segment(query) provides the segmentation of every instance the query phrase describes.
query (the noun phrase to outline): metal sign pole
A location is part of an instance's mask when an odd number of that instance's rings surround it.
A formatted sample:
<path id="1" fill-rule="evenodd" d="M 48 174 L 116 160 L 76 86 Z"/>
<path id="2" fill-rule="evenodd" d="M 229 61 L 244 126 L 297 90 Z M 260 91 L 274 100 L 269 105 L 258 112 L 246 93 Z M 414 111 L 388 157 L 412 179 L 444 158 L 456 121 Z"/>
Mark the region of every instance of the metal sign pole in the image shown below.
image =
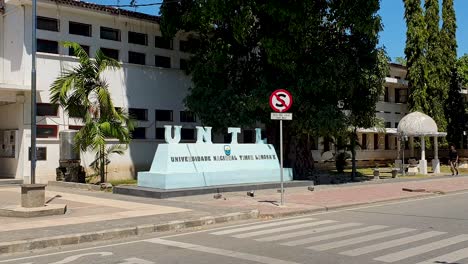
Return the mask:
<path id="1" fill-rule="evenodd" d="M 35 185 L 36 163 L 36 132 L 37 134 L 36 127 L 36 54 L 37 46 L 36 48 L 37 43 L 36 34 L 37 4 L 37 0 L 33 0 L 32 3 L 32 48 L 31 52 L 32 56 L 31 81 L 31 170 L 30 183 Z"/>
<path id="2" fill-rule="evenodd" d="M 283 121 L 281 118 L 280 123 L 280 171 L 281 189 L 281 206 L 285 205 L 284 204 L 284 189 L 283 170 Z"/>

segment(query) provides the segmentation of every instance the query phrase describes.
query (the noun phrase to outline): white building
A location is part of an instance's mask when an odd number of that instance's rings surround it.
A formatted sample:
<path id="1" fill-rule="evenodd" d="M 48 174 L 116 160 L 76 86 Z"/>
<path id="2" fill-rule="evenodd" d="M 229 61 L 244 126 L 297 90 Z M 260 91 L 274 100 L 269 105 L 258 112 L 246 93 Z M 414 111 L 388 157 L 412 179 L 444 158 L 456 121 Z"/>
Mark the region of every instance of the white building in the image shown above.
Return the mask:
<path id="1" fill-rule="evenodd" d="M 45 182 L 55 179 L 59 160 L 58 131 L 80 128 L 80 120 L 68 116 L 63 110 L 50 104 L 49 87 L 62 70 L 75 64 L 76 60 L 69 51 L 60 45 L 59 41 L 73 41 L 79 43 L 92 55 L 98 48 L 122 62 L 122 69 L 112 72 L 106 72 L 105 76 L 110 85 L 112 97 L 117 107 L 128 108 L 131 113 L 138 118 L 138 128 L 134 133 L 134 139 L 125 155 L 112 157 L 108 177 L 117 178 L 126 178 L 149 168 L 158 143 L 164 142 L 163 126 L 182 124 L 185 128 L 182 133 L 183 140 L 189 142 L 195 139 L 196 120 L 190 112 L 185 111 L 183 101 L 191 81 L 182 70 L 189 55 L 185 52 L 189 43 L 185 36 L 179 35 L 170 41 L 161 38 L 157 17 L 73 0 L 38 0 L 37 56 L 38 144 L 37 182 Z M 0 0 L 0 178 L 15 178 L 29 181 L 30 175 L 29 151 L 30 141 L 31 26 L 32 10 L 30 0 Z M 387 135 L 361 130 L 360 137 L 366 148 L 358 153 L 359 160 L 395 159 L 396 138 L 391 135 L 400 119 L 408 113 L 406 102 L 408 97 L 405 67 L 391 64 L 391 74 L 386 80 L 386 93 L 377 107 L 380 111 L 376 114 L 385 119 L 388 128 Z M 313 152 L 315 160 L 320 163 L 326 160 L 331 144 L 318 144 Z M 243 130 L 240 142 L 253 142 L 255 138 L 253 130 Z M 83 165 L 87 168 L 94 155 L 82 155 Z M 221 135 L 214 139 L 219 142 L 224 140 Z"/>

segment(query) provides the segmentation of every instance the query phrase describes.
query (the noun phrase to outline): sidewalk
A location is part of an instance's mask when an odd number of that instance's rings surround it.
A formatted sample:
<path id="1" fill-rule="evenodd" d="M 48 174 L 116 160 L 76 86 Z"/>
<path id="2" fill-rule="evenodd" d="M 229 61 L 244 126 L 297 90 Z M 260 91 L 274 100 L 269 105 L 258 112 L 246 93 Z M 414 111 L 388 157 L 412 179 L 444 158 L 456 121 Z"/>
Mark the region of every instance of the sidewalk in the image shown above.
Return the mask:
<path id="1" fill-rule="evenodd" d="M 212 195 L 206 195 L 174 198 L 165 200 L 152 199 L 119 195 L 103 192 L 84 191 L 65 188 L 47 187 L 47 199 L 57 196 L 51 203 L 64 203 L 69 206 L 66 215 L 35 218 L 12 218 L 0 217 L 0 254 L 18 252 L 34 249 L 101 240 L 121 238 L 155 232 L 166 231 L 258 217 L 277 217 L 314 212 L 372 203 L 434 195 L 437 191 L 444 193 L 468 190 L 468 177 L 442 177 L 444 178 L 413 181 L 406 181 L 372 184 L 353 184 L 341 186 L 316 186 L 313 192 L 304 187 L 286 189 L 285 196 L 286 207 L 278 207 L 280 195 L 276 190 L 263 190 L 255 192 L 255 197 L 248 197 L 245 192 L 222 194 L 222 199 L 214 199 Z M 19 204 L 20 190 L 18 186 L 0 187 L 0 206 Z M 429 192 L 405 192 L 402 188 L 425 189 Z"/>

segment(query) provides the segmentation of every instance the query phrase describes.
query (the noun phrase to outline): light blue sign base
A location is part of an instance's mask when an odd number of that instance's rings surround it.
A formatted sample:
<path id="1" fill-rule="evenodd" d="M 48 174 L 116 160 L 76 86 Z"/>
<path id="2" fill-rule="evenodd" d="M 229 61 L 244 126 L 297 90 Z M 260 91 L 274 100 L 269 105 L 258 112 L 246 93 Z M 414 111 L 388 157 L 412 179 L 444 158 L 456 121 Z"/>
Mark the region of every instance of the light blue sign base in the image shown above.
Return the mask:
<path id="1" fill-rule="evenodd" d="M 274 147 L 268 144 L 160 144 L 156 152 L 150 171 L 138 173 L 138 186 L 163 189 L 178 189 L 210 186 L 240 184 L 274 182 L 280 182 L 280 173 L 279 162 Z M 293 177 L 291 169 L 285 169 L 284 177 L 284 181 L 292 181 Z"/>

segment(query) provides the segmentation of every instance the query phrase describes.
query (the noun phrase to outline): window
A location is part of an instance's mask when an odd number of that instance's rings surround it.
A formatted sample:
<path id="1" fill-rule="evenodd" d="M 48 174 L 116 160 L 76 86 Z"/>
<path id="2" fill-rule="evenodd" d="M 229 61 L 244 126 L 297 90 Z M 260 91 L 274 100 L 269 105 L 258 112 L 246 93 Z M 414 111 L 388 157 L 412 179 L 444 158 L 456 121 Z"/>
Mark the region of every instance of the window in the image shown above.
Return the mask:
<path id="1" fill-rule="evenodd" d="M 399 122 L 395 122 L 395 128 L 398 128 Z"/>
<path id="2" fill-rule="evenodd" d="M 180 59 L 180 69 L 183 70 L 187 70 L 188 68 L 188 61 L 184 59 Z"/>
<path id="3" fill-rule="evenodd" d="M 141 53 L 129 51 L 129 61 L 127 62 L 135 64 L 144 65 L 146 64 L 145 54 L 143 53 Z"/>
<path id="4" fill-rule="evenodd" d="M 385 149 L 388 150 L 390 149 L 390 143 L 389 136 L 387 133 L 385 136 Z"/>
<path id="5" fill-rule="evenodd" d="M 147 34 L 140 33 L 129 31 L 128 34 L 128 42 L 131 43 L 136 44 L 143 45 L 147 46 L 148 44 L 148 38 Z"/>
<path id="6" fill-rule="evenodd" d="M 245 130 L 242 132 L 243 136 L 243 143 L 255 143 L 255 131 L 253 130 Z"/>
<path id="7" fill-rule="evenodd" d="M 374 150 L 380 149 L 379 148 L 379 136 L 378 134 L 374 134 Z"/>
<path id="8" fill-rule="evenodd" d="M 90 53 L 90 46 L 82 45 L 80 45 L 83 49 L 88 55 L 89 57 Z M 69 50 L 69 56 L 75 56 L 75 52 L 73 48 L 70 47 Z"/>
<path id="9" fill-rule="evenodd" d="M 116 60 L 119 60 L 119 50 L 105 48 L 101 48 L 101 50 L 107 57 L 112 58 Z"/>
<path id="10" fill-rule="evenodd" d="M 168 49 L 172 50 L 173 48 L 173 40 L 171 39 L 167 39 L 163 37 L 159 36 L 155 36 L 155 47 L 158 48 L 164 49 Z"/>
<path id="11" fill-rule="evenodd" d="M 390 88 L 386 87 L 384 89 L 384 102 L 389 102 L 389 89 Z"/>
<path id="12" fill-rule="evenodd" d="M 132 132 L 132 138 L 135 139 L 146 139 L 146 128 L 144 127 L 139 127 L 135 128 Z"/>
<path id="13" fill-rule="evenodd" d="M 53 104 L 39 103 L 37 105 L 37 116 L 58 116 L 58 105 Z"/>
<path id="14" fill-rule="evenodd" d="M 109 28 L 105 27 L 101 27 L 100 30 L 100 38 L 103 39 L 111 40 L 116 41 L 121 41 L 121 39 L 120 30 L 118 29 Z"/>
<path id="15" fill-rule="evenodd" d="M 71 130 L 79 130 L 84 126 L 70 125 L 67 127 Z"/>
<path id="16" fill-rule="evenodd" d="M 165 128 L 161 127 L 157 127 L 156 130 L 156 139 L 160 140 L 164 140 L 165 138 Z"/>
<path id="17" fill-rule="evenodd" d="M 37 51 L 40 52 L 48 53 L 57 54 L 59 53 L 59 49 L 58 42 L 56 41 L 52 41 L 48 40 L 38 39 L 37 42 Z"/>
<path id="18" fill-rule="evenodd" d="M 385 128 L 391 128 L 391 122 L 385 122 Z"/>
<path id="19" fill-rule="evenodd" d="M 37 147 L 36 150 L 36 160 L 39 161 L 43 160 L 47 160 L 47 148 L 45 147 Z M 31 147 L 29 147 L 28 150 L 29 151 L 28 155 L 28 159 L 30 162 L 31 158 Z"/>
<path id="20" fill-rule="evenodd" d="M 182 52 L 191 52 L 194 46 L 194 41 L 192 40 L 180 40 L 179 43 L 179 50 Z"/>
<path id="21" fill-rule="evenodd" d="M 362 149 L 367 149 L 367 134 L 362 134 L 362 141 L 361 143 Z"/>
<path id="22" fill-rule="evenodd" d="M 55 138 L 57 137 L 58 127 L 59 126 L 53 125 L 37 125 L 37 138 Z"/>
<path id="23" fill-rule="evenodd" d="M 399 76 L 394 76 L 395 79 L 400 80 L 402 78 Z"/>
<path id="24" fill-rule="evenodd" d="M 171 58 L 169 57 L 162 56 L 156 55 L 155 58 L 155 65 L 156 67 L 171 68 Z"/>
<path id="25" fill-rule="evenodd" d="M 86 24 L 75 22 L 70 21 L 69 24 L 69 34 L 85 36 L 90 37 L 92 36 L 92 27 L 90 24 Z"/>
<path id="26" fill-rule="evenodd" d="M 37 29 L 52 31 L 58 32 L 59 30 L 59 21 L 56 19 L 44 17 L 39 17 L 41 16 L 37 17 Z"/>
<path id="27" fill-rule="evenodd" d="M 187 111 L 181 111 L 180 114 L 180 122 L 189 122 L 191 123 L 196 122 L 196 118 L 193 112 Z"/>
<path id="28" fill-rule="evenodd" d="M 395 102 L 398 103 L 407 103 L 408 97 L 408 90 L 406 89 L 395 89 L 396 99 L 395 97 Z"/>
<path id="29" fill-rule="evenodd" d="M 182 128 L 181 131 L 181 140 L 194 140 L 195 138 L 195 129 L 191 128 Z"/>
<path id="30" fill-rule="evenodd" d="M 141 121 L 147 121 L 148 119 L 148 111 L 147 109 L 129 108 L 129 115 L 134 119 Z"/>
<path id="31" fill-rule="evenodd" d="M 172 122 L 173 120 L 173 111 L 171 110 L 157 110 L 155 111 L 156 117 L 156 121 L 161 121 Z"/>

